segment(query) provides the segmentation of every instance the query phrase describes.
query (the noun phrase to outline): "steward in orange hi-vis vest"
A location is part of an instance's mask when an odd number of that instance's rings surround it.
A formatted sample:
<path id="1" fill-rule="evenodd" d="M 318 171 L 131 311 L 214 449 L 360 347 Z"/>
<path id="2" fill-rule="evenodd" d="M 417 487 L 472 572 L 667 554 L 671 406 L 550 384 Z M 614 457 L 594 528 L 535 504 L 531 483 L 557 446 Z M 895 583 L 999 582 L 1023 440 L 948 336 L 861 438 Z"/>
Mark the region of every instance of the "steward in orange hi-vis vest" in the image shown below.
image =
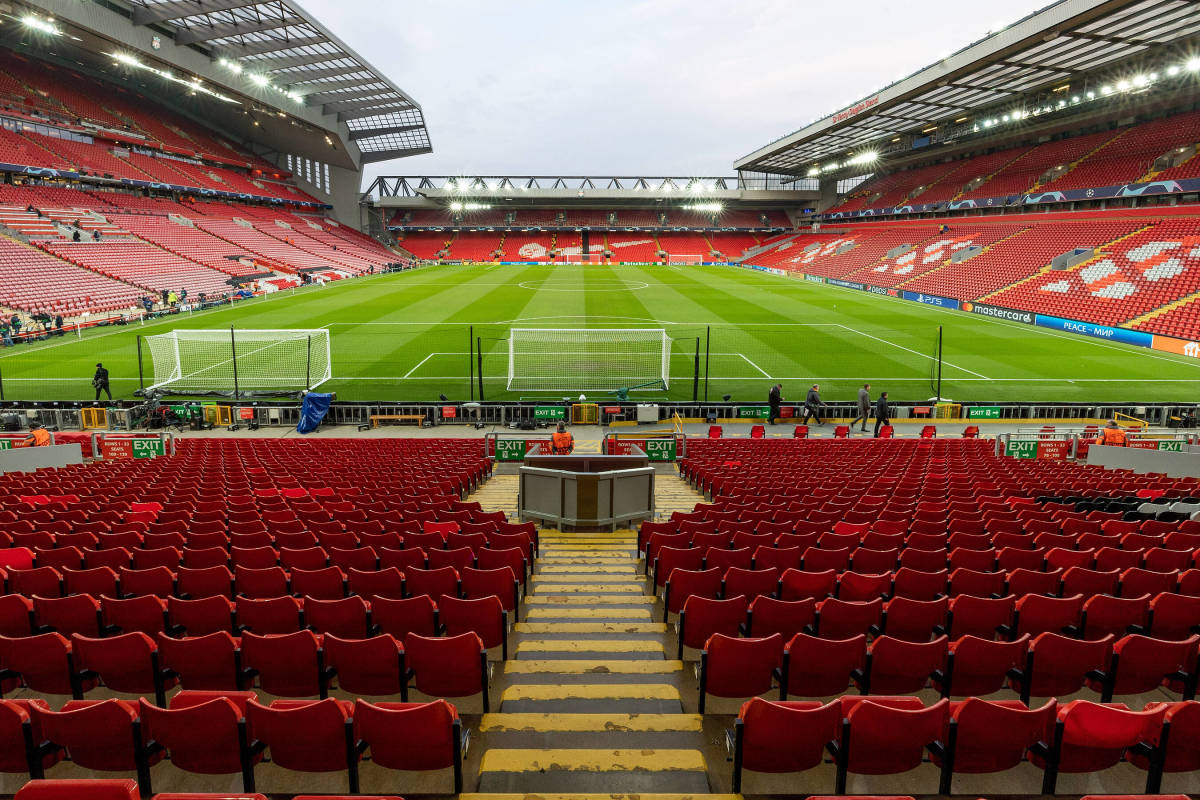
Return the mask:
<path id="1" fill-rule="evenodd" d="M 566 431 L 564 423 L 560 422 L 555 433 L 552 436 L 552 445 L 553 453 L 557 455 L 568 455 L 573 451 L 574 441 L 572 434 Z"/>
<path id="2" fill-rule="evenodd" d="M 1110 420 L 1093 444 L 1101 445 L 1116 446 L 1124 447 L 1128 445 L 1128 440 L 1125 431 L 1117 426 L 1116 420 Z"/>

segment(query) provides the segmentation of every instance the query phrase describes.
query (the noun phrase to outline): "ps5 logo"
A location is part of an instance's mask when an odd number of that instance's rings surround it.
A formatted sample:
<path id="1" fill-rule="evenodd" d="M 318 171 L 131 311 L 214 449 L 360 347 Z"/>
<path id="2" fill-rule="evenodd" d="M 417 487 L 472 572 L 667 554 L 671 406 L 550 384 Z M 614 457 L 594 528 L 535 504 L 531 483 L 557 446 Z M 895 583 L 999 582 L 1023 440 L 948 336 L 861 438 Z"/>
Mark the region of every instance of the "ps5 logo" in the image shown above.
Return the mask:
<path id="1" fill-rule="evenodd" d="M 1187 342 L 1183 348 L 1183 353 L 1187 356 L 1195 358 L 1200 356 L 1200 343 L 1194 342 Z"/>

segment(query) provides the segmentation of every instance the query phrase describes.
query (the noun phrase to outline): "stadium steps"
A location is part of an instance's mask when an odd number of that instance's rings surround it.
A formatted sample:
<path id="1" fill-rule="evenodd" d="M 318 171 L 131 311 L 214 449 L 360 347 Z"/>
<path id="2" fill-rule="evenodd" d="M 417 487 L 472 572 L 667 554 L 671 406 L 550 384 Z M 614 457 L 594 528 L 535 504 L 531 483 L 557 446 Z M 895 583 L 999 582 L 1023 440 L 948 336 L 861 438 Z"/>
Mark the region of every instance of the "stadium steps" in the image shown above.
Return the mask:
<path id="1" fill-rule="evenodd" d="M 542 530 L 521 620 L 513 626 L 511 658 L 504 664 L 499 700 L 480 722 L 481 755 L 476 800 L 508 800 L 536 794 L 539 798 L 596 793 L 609 797 L 635 793 L 643 798 L 661 793 L 707 795 L 709 788 L 702 716 L 683 713 L 683 664 L 667 656 L 675 651 L 658 603 L 641 571 L 634 530 L 593 533 Z"/>
<path id="2" fill-rule="evenodd" d="M 959 171 L 968 162 L 964 160 L 957 165 L 945 172 L 923 187 L 919 187 L 907 196 L 903 202 L 910 203 L 915 201 L 923 194 L 933 188 L 941 185 L 946 181 L 956 175 Z"/>
<path id="3" fill-rule="evenodd" d="M 1069 174 L 1080 164 L 1106 148 L 1126 135 L 1132 128 L 1132 127 L 1121 130 L 1114 136 L 1102 143 L 1074 161 L 1069 163 L 1068 168 L 1052 177 L 1051 182 Z M 1025 192 L 1031 193 L 1041 188 L 1044 184 L 1037 182 Z"/>
<path id="4" fill-rule="evenodd" d="M 666 475 L 658 474 L 655 480 L 655 511 L 657 517 L 666 518 L 676 511 L 687 513 L 692 512 L 696 504 L 705 502 L 706 498 L 681 477 L 676 480 Z"/>
<path id="5" fill-rule="evenodd" d="M 1200 291 L 1198 291 L 1151 310 L 1124 322 L 1122 325 L 1135 327 L 1181 307 L 1192 303 L 1200 298 Z"/>
<path id="6" fill-rule="evenodd" d="M 939 266 L 934 269 L 908 279 L 896 285 L 896 288 L 902 288 L 911 282 L 934 274 L 945 268 L 958 265 L 965 262 L 952 262 L 952 259 L 946 258 Z M 1030 230 L 1030 228 L 1022 228 L 984 247 L 977 253 L 972 258 L 979 256 L 996 246 Z"/>
<path id="7" fill-rule="evenodd" d="M 502 511 L 507 515 L 513 515 L 517 508 L 517 499 L 519 488 L 519 476 L 515 474 L 495 474 L 468 496 L 468 500 L 478 501 L 485 512 Z"/>
<path id="8" fill-rule="evenodd" d="M 1027 148 L 1016 148 L 1022 151 L 1006 162 L 1000 165 L 991 173 L 983 177 L 983 178 L 975 188 L 969 191 L 976 191 L 984 186 L 994 178 L 998 174 L 1006 169 L 1014 163 L 1022 158 L 1034 148 L 1029 147 Z M 963 187 L 949 200 L 952 202 L 963 196 L 966 192 L 965 187 L 967 184 L 963 184 Z M 968 184 L 974 180 L 973 178 Z"/>
<path id="9" fill-rule="evenodd" d="M 1067 269 L 1056 271 L 1062 274 L 1070 274 L 1102 258 L 1107 257 L 1107 249 L 1112 246 L 1124 240 L 1137 235 L 1153 227 L 1153 224 L 1149 224 L 1122 236 L 1116 238 L 1096 248 L 1094 256 Z M 1036 279 L 1052 271 L 1052 266 L 1048 264 L 1039 269 L 1034 273 L 977 299 L 976 302 L 989 302 L 995 297 L 1002 293 Z"/>

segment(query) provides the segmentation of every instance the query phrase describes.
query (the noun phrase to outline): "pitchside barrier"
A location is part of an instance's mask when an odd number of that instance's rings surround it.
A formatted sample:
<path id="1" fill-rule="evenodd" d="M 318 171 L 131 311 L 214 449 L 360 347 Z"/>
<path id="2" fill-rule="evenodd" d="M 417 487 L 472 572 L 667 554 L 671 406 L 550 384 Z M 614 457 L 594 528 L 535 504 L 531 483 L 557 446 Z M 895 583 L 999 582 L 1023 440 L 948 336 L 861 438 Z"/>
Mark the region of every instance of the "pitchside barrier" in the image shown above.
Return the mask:
<path id="1" fill-rule="evenodd" d="M 1044 429 L 1001 433 L 996 438 L 996 455 L 1021 459 L 1062 460 L 1070 458 L 1085 459 L 1088 450 L 1099 434 L 1099 430 L 1085 432 L 1081 430 L 1072 431 Z M 1127 433 L 1128 446 L 1132 448 L 1179 452 L 1184 450 L 1185 445 L 1193 445 L 1200 441 L 1200 434 L 1174 431 L 1145 431 L 1138 433 Z"/>

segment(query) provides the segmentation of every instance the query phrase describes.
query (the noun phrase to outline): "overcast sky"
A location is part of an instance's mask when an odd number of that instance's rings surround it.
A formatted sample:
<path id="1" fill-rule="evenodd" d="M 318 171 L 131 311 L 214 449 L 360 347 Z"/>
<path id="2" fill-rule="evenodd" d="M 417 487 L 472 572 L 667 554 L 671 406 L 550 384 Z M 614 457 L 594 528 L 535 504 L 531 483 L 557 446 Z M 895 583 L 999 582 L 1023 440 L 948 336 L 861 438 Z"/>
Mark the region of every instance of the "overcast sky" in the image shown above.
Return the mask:
<path id="1" fill-rule="evenodd" d="M 370 166 L 367 175 L 425 175 L 621 174 L 700 176 L 732 174 L 733 160 L 836 110 L 1045 5 L 1050 0 L 916 0 L 839 2 L 824 0 L 491 0 L 302 0 L 307 9 L 424 107 L 434 153 Z"/>

